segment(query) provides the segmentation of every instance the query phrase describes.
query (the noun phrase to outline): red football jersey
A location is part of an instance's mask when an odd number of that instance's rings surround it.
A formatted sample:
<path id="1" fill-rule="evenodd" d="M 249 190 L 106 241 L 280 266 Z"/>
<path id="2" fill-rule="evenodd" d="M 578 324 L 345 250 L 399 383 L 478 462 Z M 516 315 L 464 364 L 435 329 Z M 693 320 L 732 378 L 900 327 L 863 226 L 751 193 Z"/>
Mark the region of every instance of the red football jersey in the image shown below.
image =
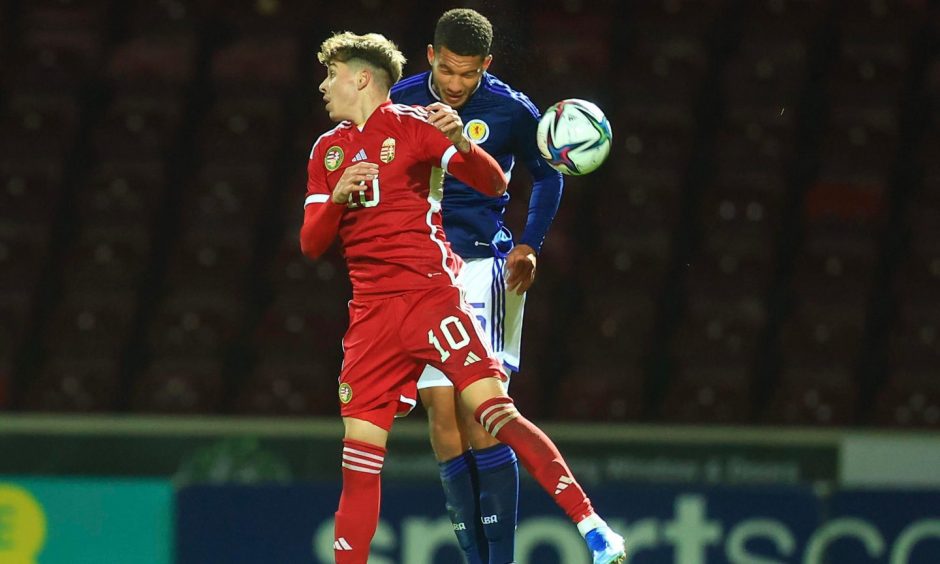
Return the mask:
<path id="1" fill-rule="evenodd" d="M 440 207 L 442 192 L 442 175 L 456 149 L 446 137 L 426 120 L 428 113 L 422 108 L 385 102 L 376 109 L 361 129 L 347 120 L 317 139 L 309 156 L 306 205 L 333 205 L 330 195 L 346 168 L 361 161 L 379 164 L 379 175 L 359 193 L 354 193 L 342 214 L 338 229 L 355 296 L 388 295 L 446 285 L 456 285 L 456 274 L 461 264 L 460 259 L 452 252 L 442 229 Z"/>

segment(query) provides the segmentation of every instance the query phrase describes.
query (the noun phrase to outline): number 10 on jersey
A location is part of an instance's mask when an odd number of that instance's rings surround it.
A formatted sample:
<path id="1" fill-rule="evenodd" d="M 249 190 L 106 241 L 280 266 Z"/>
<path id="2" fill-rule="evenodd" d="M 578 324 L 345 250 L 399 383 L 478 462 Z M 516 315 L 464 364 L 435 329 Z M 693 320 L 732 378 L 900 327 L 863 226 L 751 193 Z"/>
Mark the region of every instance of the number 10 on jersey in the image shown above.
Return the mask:
<path id="1" fill-rule="evenodd" d="M 451 356 L 451 352 L 461 349 L 470 343 L 470 337 L 465 327 L 459 318 L 455 316 L 449 316 L 441 321 L 439 329 L 441 334 L 449 347 L 449 350 L 444 348 L 443 344 L 436 334 L 434 330 L 429 330 L 428 335 L 429 343 L 439 352 L 442 364 Z"/>

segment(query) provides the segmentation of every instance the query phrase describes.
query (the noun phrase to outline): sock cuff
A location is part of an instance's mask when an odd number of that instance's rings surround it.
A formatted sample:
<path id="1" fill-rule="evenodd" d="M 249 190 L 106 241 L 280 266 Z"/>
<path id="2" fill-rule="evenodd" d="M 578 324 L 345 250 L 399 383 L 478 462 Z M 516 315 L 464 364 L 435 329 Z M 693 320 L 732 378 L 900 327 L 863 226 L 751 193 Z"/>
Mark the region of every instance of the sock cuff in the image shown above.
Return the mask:
<path id="1" fill-rule="evenodd" d="M 495 437 L 499 431 L 505 424 L 519 416 L 519 412 L 514 408 L 513 401 L 509 396 L 497 396 L 483 402 L 475 411 L 475 418 L 484 428 L 489 434 Z"/>
<path id="2" fill-rule="evenodd" d="M 581 536 L 584 537 L 591 531 L 599 527 L 606 525 L 606 522 L 595 513 L 592 512 L 580 521 L 578 521 L 576 525 Z"/>
<path id="3" fill-rule="evenodd" d="M 468 472 L 472 461 L 470 454 L 470 450 L 449 460 L 439 463 L 439 468 L 442 479 L 450 479 L 465 472 Z"/>
<path id="4" fill-rule="evenodd" d="M 352 439 L 344 439 L 343 444 L 342 467 L 349 470 L 370 474 L 380 474 L 384 464 L 385 448 Z"/>
<path id="5" fill-rule="evenodd" d="M 504 444 L 499 444 L 492 447 L 473 451 L 473 455 L 479 470 L 485 470 L 497 468 L 517 463 L 517 459 L 516 455 L 512 448 Z"/>

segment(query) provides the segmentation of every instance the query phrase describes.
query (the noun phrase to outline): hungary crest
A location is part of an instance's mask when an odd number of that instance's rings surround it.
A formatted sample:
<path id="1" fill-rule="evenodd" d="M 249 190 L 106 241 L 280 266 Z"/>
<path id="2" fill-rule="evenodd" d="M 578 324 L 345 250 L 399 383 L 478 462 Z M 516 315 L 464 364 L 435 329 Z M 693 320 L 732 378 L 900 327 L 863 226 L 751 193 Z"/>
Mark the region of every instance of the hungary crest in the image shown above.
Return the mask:
<path id="1" fill-rule="evenodd" d="M 384 163 L 390 163 L 395 157 L 395 152 L 396 142 L 394 138 L 387 138 L 383 143 L 381 148 L 380 155 L 380 160 Z"/>
<path id="2" fill-rule="evenodd" d="M 343 383 L 339 385 L 338 393 L 340 401 L 344 404 L 348 404 L 352 399 L 353 392 L 351 386 L 347 383 Z"/>
<path id="3" fill-rule="evenodd" d="M 324 164 L 327 170 L 334 171 L 342 164 L 344 157 L 344 153 L 341 147 L 337 146 L 331 146 L 326 152 L 324 159 Z"/>

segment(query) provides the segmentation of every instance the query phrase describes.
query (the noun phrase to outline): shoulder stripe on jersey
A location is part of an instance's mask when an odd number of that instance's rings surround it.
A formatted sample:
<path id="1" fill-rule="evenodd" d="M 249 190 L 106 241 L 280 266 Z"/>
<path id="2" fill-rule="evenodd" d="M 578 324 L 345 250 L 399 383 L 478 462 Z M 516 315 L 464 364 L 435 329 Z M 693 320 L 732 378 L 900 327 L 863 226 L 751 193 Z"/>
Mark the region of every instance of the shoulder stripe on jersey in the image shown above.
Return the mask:
<path id="1" fill-rule="evenodd" d="M 330 196 L 326 194 L 314 194 L 307 196 L 304 203 L 304 207 L 310 204 L 321 203 L 325 203 L 330 200 Z"/>
<path id="2" fill-rule="evenodd" d="M 527 109 L 531 114 L 537 118 L 541 116 L 541 113 L 528 97 L 521 93 L 514 91 L 506 85 L 500 82 L 494 82 L 485 85 L 487 90 L 496 94 L 513 99 Z"/>
<path id="3" fill-rule="evenodd" d="M 458 151 L 455 146 L 451 145 L 445 152 L 442 157 L 441 162 L 441 167 L 446 174 L 448 171 L 448 166 L 451 159 Z"/>
<path id="4" fill-rule="evenodd" d="M 429 116 L 429 112 L 421 106 L 411 106 L 403 104 L 392 104 L 394 110 L 400 114 L 407 115 L 426 122 Z"/>
<path id="5" fill-rule="evenodd" d="M 341 122 L 335 127 L 319 136 L 313 145 L 308 160 L 313 158 L 313 155 L 318 144 L 323 138 L 328 136 L 336 132 L 341 129 L 348 128 L 351 126 L 351 122 L 344 121 Z"/>

